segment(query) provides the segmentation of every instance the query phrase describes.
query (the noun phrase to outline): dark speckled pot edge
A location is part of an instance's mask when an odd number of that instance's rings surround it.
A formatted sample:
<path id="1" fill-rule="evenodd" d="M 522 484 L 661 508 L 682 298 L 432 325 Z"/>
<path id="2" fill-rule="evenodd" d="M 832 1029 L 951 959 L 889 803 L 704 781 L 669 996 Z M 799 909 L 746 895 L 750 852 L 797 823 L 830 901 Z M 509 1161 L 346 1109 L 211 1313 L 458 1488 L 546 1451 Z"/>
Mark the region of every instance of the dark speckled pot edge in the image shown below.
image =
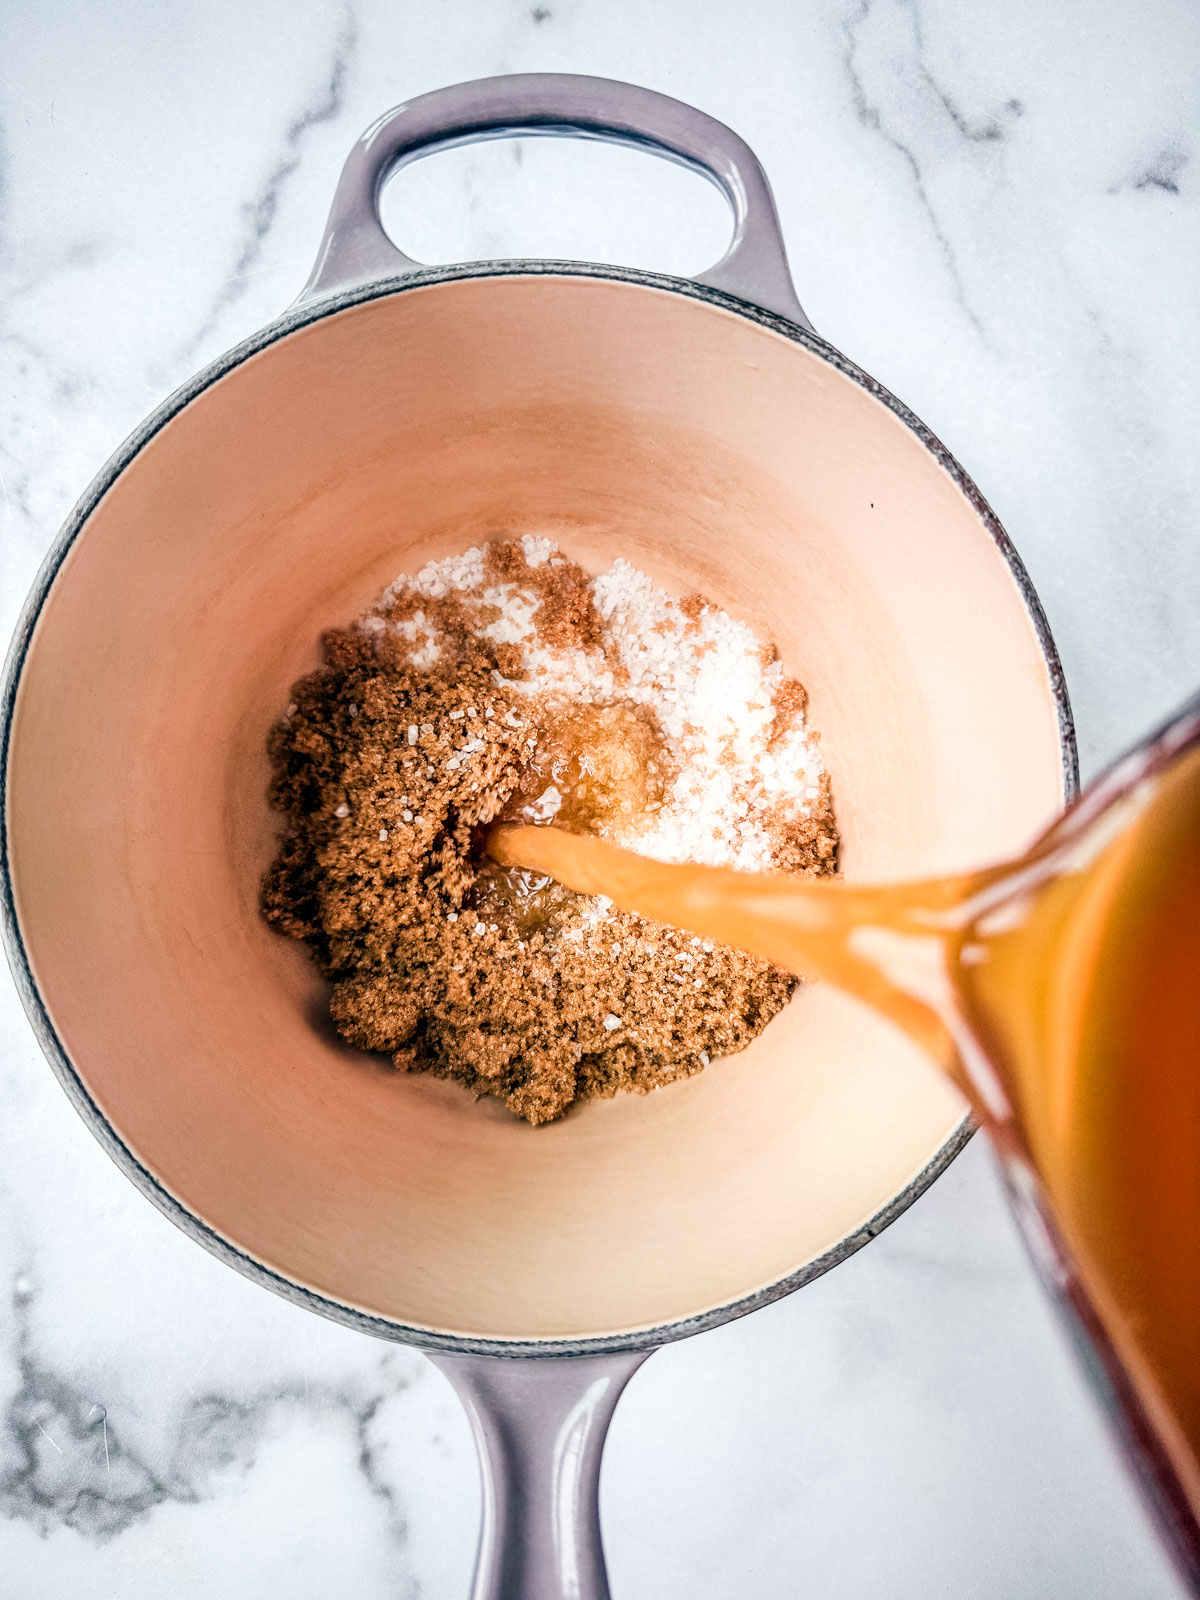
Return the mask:
<path id="1" fill-rule="evenodd" d="M 815 1260 L 757 1291 L 694 1316 L 651 1327 L 600 1336 L 522 1340 L 464 1336 L 395 1322 L 330 1298 L 289 1279 L 243 1251 L 184 1206 L 136 1156 L 105 1117 L 74 1068 L 37 989 L 17 919 L 9 863 L 7 779 L 12 722 L 22 669 L 39 615 L 59 569 L 99 501 L 149 440 L 206 388 L 252 356 L 296 330 L 349 307 L 401 292 L 468 278 L 553 275 L 605 279 L 681 295 L 740 315 L 807 348 L 880 401 L 916 436 L 964 494 L 1005 561 L 1035 628 L 1056 708 L 1062 757 L 1063 798 L 1070 802 L 1078 792 L 1078 763 L 1073 720 L 1063 671 L 1044 611 L 1024 566 L 1003 527 L 972 480 L 938 438 L 903 403 L 824 340 L 791 321 L 708 286 L 652 272 L 586 263 L 549 261 L 499 261 L 426 269 L 301 303 L 212 362 L 158 406 L 104 466 L 74 508 L 42 564 L 18 621 L 5 663 L 0 703 L 0 882 L 4 945 L 16 986 L 39 1043 L 73 1106 L 117 1166 L 177 1227 L 227 1265 L 293 1303 L 365 1334 L 448 1353 L 527 1357 L 568 1357 L 645 1349 L 689 1337 L 745 1315 L 804 1286 L 854 1254 L 906 1210 L 952 1162 L 975 1131 L 967 1116 L 923 1169 L 871 1219 Z"/>

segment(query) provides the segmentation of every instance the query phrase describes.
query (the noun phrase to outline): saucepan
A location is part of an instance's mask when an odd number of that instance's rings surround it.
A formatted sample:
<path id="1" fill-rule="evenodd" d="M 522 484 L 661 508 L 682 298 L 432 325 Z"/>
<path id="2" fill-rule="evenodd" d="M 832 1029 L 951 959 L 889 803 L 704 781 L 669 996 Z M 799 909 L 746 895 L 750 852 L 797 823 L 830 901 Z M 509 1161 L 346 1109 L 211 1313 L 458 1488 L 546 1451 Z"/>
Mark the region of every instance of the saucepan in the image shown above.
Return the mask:
<path id="1" fill-rule="evenodd" d="M 769 186 L 746 143 L 707 115 L 646 89 L 582 76 L 499 77 L 426 94 L 382 116 L 349 156 L 311 280 L 291 310 L 205 369 L 151 415 L 87 490 L 43 567 L 9 656 L 5 692 L 7 945 L 26 1006 L 64 1090 L 123 1171 L 190 1236 L 255 1281 L 346 1326 L 423 1347 L 446 1371 L 471 1412 L 484 1464 L 484 1522 L 475 1596 L 606 1596 L 595 1493 L 604 1428 L 624 1382 L 652 1348 L 737 1317 L 812 1280 L 880 1232 L 951 1160 L 970 1132 L 957 1093 L 884 1023 L 821 986 L 807 986 L 749 1049 L 655 1095 L 591 1102 L 538 1129 L 433 1077 L 397 1074 L 338 1040 L 306 953 L 261 922 L 257 886 L 275 846 L 264 743 L 296 677 L 316 664 L 319 632 L 352 621 L 396 575 L 499 534 L 545 532 L 593 571 L 624 556 L 676 593 L 698 589 L 770 638 L 806 686 L 833 783 L 846 877 L 881 879 L 954 871 L 1015 853 L 1059 810 L 1076 785 L 1073 734 L 1060 667 L 1040 606 L 1014 550 L 965 471 L 902 404 L 815 333 L 795 298 Z M 727 195 L 736 226 L 725 257 L 695 281 L 594 263 L 524 260 L 425 268 L 399 253 L 378 221 L 380 186 L 403 163 L 450 144 L 515 132 L 582 135 L 631 143 L 699 169 Z"/>

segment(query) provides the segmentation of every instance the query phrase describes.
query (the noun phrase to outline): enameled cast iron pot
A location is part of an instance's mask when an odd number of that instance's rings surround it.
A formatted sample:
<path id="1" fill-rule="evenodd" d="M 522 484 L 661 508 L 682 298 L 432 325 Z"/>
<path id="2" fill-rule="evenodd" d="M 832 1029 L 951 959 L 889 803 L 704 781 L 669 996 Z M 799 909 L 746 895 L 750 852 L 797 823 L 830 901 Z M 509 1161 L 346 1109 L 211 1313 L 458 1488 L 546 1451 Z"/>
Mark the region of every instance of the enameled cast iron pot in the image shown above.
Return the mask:
<path id="1" fill-rule="evenodd" d="M 319 632 L 357 617 L 396 574 L 498 534 L 545 531 L 592 570 L 622 555 L 677 592 L 696 589 L 754 623 L 807 685 L 833 782 L 847 877 L 881 879 L 961 869 L 1018 851 L 1075 788 L 1074 739 L 1060 670 L 1042 612 L 1013 548 L 967 475 L 909 411 L 815 334 L 795 299 L 769 187 L 754 154 L 727 128 L 683 104 L 640 88 L 578 76 L 496 78 L 425 95 L 383 116 L 347 161 L 313 277 L 294 308 L 201 373 L 147 419 L 86 492 L 44 566 L 11 650 L 5 687 L 7 946 L 27 1010 L 66 1092 L 115 1161 L 186 1233 L 261 1284 L 344 1324 L 433 1352 L 470 1409 L 485 1461 L 485 1514 L 476 1597 L 607 1595 L 595 1502 L 602 1433 L 622 1385 L 650 1348 L 732 1319 L 815 1278 L 883 1229 L 950 1161 L 968 1134 L 957 1095 L 892 1029 L 829 989 L 807 987 L 750 1049 L 656 1095 L 588 1104 L 537 1130 L 433 1077 L 397 1075 L 343 1045 L 327 1025 L 323 989 L 302 948 L 271 933 L 257 915 L 258 878 L 274 851 L 264 742 L 295 678 L 316 663 Z M 602 265 L 528 260 L 424 269 L 391 245 L 378 220 L 379 189 L 396 167 L 438 147 L 518 130 L 624 140 L 689 164 L 720 185 L 735 212 L 734 242 L 720 264 L 693 281 Z"/>

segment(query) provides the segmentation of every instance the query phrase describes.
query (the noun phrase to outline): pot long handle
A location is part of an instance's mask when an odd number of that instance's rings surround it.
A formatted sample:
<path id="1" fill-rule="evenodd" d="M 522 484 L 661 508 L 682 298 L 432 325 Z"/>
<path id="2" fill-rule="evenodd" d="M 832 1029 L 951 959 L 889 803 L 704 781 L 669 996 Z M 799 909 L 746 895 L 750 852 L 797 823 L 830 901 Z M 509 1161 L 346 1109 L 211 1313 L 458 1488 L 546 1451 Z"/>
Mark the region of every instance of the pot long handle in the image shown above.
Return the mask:
<path id="1" fill-rule="evenodd" d="M 605 1435 L 618 1399 L 628 1381 L 650 1352 L 638 1351 L 610 1355 L 532 1359 L 435 1354 L 430 1357 L 447 1376 L 467 1409 L 479 1451 L 483 1489 L 483 1517 L 471 1600 L 611 1600 L 600 1532 L 598 1497 L 599 1473 Z"/>
<path id="2" fill-rule="evenodd" d="M 729 249 L 717 264 L 696 280 L 812 329 L 795 295 L 773 198 L 764 170 L 747 144 L 723 123 L 669 96 L 624 82 L 572 74 L 517 74 L 466 82 L 421 95 L 384 114 L 359 140 L 343 168 L 316 263 L 300 299 L 306 300 L 422 268 L 392 243 L 381 226 L 378 204 L 383 184 L 400 166 L 440 148 L 518 133 L 590 137 L 645 147 L 700 172 L 721 188 L 733 211 L 734 231 Z"/>

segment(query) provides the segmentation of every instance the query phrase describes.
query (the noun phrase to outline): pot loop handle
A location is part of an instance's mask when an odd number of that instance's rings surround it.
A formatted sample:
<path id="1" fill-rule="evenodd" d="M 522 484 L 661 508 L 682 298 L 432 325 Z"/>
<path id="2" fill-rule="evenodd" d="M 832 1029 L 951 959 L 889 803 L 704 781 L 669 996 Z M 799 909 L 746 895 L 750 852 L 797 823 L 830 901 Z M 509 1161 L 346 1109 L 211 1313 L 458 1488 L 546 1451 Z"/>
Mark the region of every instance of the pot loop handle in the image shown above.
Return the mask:
<path id="1" fill-rule="evenodd" d="M 469 1415 L 481 1466 L 483 1512 L 471 1600 L 611 1600 L 601 1536 L 598 1496 L 601 1457 L 608 1426 L 625 1384 L 650 1353 L 649 1349 L 604 1355 L 528 1359 L 426 1352 L 451 1382 Z"/>
<path id="2" fill-rule="evenodd" d="M 773 197 L 764 170 L 747 144 L 723 123 L 669 96 L 629 83 L 582 75 L 534 73 L 498 76 L 459 84 L 421 95 L 384 114 L 359 140 L 343 167 L 314 269 L 299 299 L 304 301 L 422 268 L 394 245 L 381 226 L 378 201 L 385 182 L 400 167 L 436 150 L 516 133 L 587 137 L 632 145 L 655 152 L 703 174 L 723 192 L 734 214 L 733 240 L 723 258 L 695 279 L 812 330 L 793 288 Z"/>

